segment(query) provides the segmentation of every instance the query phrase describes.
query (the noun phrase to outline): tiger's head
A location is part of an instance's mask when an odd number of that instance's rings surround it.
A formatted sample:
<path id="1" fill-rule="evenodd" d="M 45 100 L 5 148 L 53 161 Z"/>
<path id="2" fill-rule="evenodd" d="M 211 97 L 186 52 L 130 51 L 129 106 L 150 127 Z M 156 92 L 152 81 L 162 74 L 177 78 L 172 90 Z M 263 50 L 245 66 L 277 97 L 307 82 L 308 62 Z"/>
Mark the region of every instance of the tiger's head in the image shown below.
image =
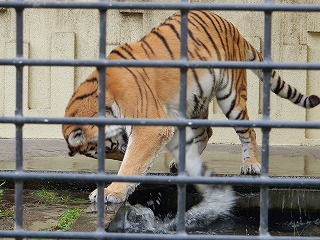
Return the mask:
<path id="1" fill-rule="evenodd" d="M 73 156 L 78 153 L 85 156 L 94 158 L 98 158 L 98 127 L 93 125 L 85 125 L 81 126 L 71 125 L 63 125 L 63 131 L 64 137 L 68 145 L 69 151 L 69 156 Z M 107 159 L 123 160 L 123 158 L 127 148 L 127 144 L 128 140 L 127 135 L 122 126 L 113 126 L 106 126 L 105 139 L 105 155 Z"/>
<path id="2" fill-rule="evenodd" d="M 78 153 L 89 157 L 98 158 L 98 127 L 94 125 L 76 125 L 64 124 L 62 127 L 62 133 L 68 145 L 69 151 L 69 155 L 73 156 Z M 65 117 L 96 117 L 98 114 L 98 87 L 97 74 L 93 73 L 89 78 L 80 85 L 71 98 L 65 112 Z M 121 160 L 123 159 L 127 146 L 128 138 L 124 126 L 114 125 L 105 126 L 105 148 L 106 158 Z M 110 107 L 106 107 L 106 118 L 115 118 L 115 116 L 110 105 Z M 111 100 L 106 101 L 111 105 Z"/>

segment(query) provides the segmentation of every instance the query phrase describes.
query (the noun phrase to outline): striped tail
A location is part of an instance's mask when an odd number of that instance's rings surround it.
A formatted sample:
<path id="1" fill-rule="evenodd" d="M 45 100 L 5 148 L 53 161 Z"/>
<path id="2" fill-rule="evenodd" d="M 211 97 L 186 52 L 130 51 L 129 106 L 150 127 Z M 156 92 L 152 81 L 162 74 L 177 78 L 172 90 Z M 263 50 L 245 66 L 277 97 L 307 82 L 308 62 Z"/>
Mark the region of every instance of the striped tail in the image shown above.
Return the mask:
<path id="1" fill-rule="evenodd" d="M 294 87 L 284 81 L 280 76 L 277 71 L 273 70 L 272 72 L 270 81 L 271 85 L 271 91 L 281 97 L 289 100 L 293 103 L 302 107 L 307 108 L 312 108 L 320 104 L 320 99 L 317 95 L 313 95 L 307 96 L 299 91 Z M 250 43 L 246 42 L 247 61 L 263 61 L 263 57 Z M 263 74 L 262 70 L 258 69 L 251 69 L 258 77 L 262 82 L 263 78 Z"/>

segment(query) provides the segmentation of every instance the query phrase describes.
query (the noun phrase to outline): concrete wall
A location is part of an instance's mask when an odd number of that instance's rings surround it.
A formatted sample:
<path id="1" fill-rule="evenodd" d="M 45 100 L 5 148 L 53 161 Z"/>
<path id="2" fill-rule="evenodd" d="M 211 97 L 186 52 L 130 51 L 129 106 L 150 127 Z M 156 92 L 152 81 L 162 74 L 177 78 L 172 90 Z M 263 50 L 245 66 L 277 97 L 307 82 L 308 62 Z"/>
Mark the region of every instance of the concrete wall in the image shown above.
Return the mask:
<path id="1" fill-rule="evenodd" d="M 48 59 L 98 59 L 98 22 L 99 18 L 97 10 L 66 9 L 26 9 L 24 13 L 24 54 L 25 58 Z M 32 67 L 24 68 L 24 115 L 29 116 L 37 116 L 60 117 L 64 115 L 64 109 L 75 87 L 79 85 L 94 68 L 84 67 Z M 274 61 L 305 62 L 320 62 L 320 13 L 282 13 L 274 12 L 273 16 L 272 41 L 272 53 Z M 172 11 L 120 10 L 109 10 L 107 20 L 107 48 L 108 52 L 114 47 L 122 43 L 136 41 L 151 29 L 172 13 Z M 263 50 L 263 12 L 220 12 L 218 13 L 234 23 L 248 40 L 257 48 Z M 314 121 L 319 119 L 319 108 L 307 111 L 277 97 L 272 94 L 271 103 L 271 120 L 310 120 Z M 15 107 L 15 68 L 8 66 L 0 66 L 0 116 L 13 116 Z M 15 54 L 15 13 L 13 9 L 0 9 L 0 58 L 12 58 Z M 273 129 L 271 133 L 271 144 L 320 144 L 320 130 L 290 129 Z M 284 79 L 298 87 L 302 92 L 311 93 L 320 95 L 320 71 L 287 71 L 280 71 Z M 260 84 L 256 78 L 249 72 L 248 88 L 248 106 L 251 119 L 261 119 L 261 106 L 262 92 Z M 28 138 L 61 138 L 61 126 L 35 125 L 27 125 L 24 129 L 24 136 Z M 240 143 L 233 129 L 214 129 L 213 142 L 222 143 Z M 0 127 L 0 137 L 12 138 L 15 134 L 14 125 L 2 125 Z M 212 1 L 198 0 L 191 0 L 191 2 L 211 2 L 260 3 L 264 0 L 245 0 L 241 1 L 221 0 Z M 217 119 L 225 119 L 214 101 L 212 108 L 211 117 Z M 320 0 L 279 0 L 278 3 L 320 3 Z M 258 142 L 261 138 L 261 133 L 257 128 Z"/>

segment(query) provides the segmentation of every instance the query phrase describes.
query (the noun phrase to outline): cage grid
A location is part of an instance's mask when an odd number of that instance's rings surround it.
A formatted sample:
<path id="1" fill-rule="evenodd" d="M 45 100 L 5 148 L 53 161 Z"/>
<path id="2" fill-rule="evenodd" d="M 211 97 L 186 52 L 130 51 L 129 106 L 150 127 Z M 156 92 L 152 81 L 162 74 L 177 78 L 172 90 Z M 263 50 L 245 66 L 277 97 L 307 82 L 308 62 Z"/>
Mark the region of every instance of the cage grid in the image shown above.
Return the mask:
<path id="1" fill-rule="evenodd" d="M 320 11 L 320 4 L 274 4 L 272 0 L 266 0 L 260 4 L 237 4 L 191 3 L 187 0 L 182 0 L 178 3 L 134 2 L 111 2 L 104 0 L 93 2 L 58 2 L 13 0 L 0 2 L 0 8 L 14 8 L 16 13 L 16 57 L 11 59 L 0 59 L 0 65 L 10 65 L 16 67 L 16 109 L 14 117 L 0 116 L 0 124 L 14 124 L 16 128 L 16 167 L 14 172 L 0 172 L 0 179 L 15 181 L 15 229 L 10 231 L 0 230 L 0 238 L 14 238 L 18 239 L 29 238 L 89 239 L 223 239 L 293 239 L 290 236 L 275 237 L 269 234 L 268 224 L 268 190 L 269 186 L 288 187 L 320 187 L 320 180 L 316 179 L 276 178 L 269 177 L 268 169 L 269 163 L 269 131 L 273 128 L 320 128 L 320 122 L 292 121 L 270 121 L 270 77 L 272 69 L 307 69 L 320 70 L 320 63 L 276 63 L 271 60 L 271 34 L 272 12 L 277 11 Z M 105 119 L 105 91 L 99 91 L 98 97 L 99 103 L 99 112 L 97 118 L 70 118 L 24 117 L 22 111 L 23 95 L 23 66 L 93 66 L 97 68 L 99 73 L 99 89 L 105 89 L 105 69 L 110 66 L 153 67 L 167 67 L 180 68 L 180 105 L 179 118 L 167 120 L 155 119 Z M 186 73 L 188 68 L 209 68 L 207 67 L 224 68 L 256 68 L 263 69 L 264 74 L 263 89 L 263 109 L 262 120 L 256 121 L 186 119 Z M 209 10 L 249 11 L 259 11 L 264 12 L 264 61 L 260 63 L 244 62 L 213 62 L 187 61 L 187 12 L 194 9 Z M 82 60 L 70 59 L 66 60 L 48 59 L 24 59 L 23 54 L 23 11 L 27 8 L 40 8 L 44 9 L 67 8 L 95 9 L 99 11 L 100 20 L 99 33 L 99 60 Z M 181 12 L 182 19 L 181 30 L 181 59 L 176 61 L 138 61 L 126 60 L 116 61 L 106 60 L 106 14 L 109 9 L 135 9 L 176 10 Z M 185 171 L 185 129 L 190 126 L 235 127 L 236 126 L 262 128 L 262 172 L 260 177 L 229 176 L 225 177 L 187 177 Z M 158 125 L 175 126 L 180 130 L 179 161 L 179 176 L 118 176 L 105 174 L 104 169 L 105 154 L 104 150 L 105 124 L 138 125 Z M 99 196 L 97 205 L 98 211 L 96 232 L 45 232 L 27 231 L 23 229 L 23 182 L 29 180 L 41 180 L 57 181 L 82 181 L 95 182 L 98 187 Z M 194 183 L 260 186 L 260 227 L 258 236 L 206 235 L 187 235 L 185 229 L 186 184 Z M 178 184 L 178 220 L 176 234 L 114 233 L 105 232 L 103 188 L 106 181 Z M 93 124 L 99 127 L 98 148 L 98 168 L 97 173 L 57 173 L 27 172 L 23 170 L 23 125 L 30 124 Z M 297 235 L 294 239 L 320 239 L 320 237 L 302 237 Z"/>

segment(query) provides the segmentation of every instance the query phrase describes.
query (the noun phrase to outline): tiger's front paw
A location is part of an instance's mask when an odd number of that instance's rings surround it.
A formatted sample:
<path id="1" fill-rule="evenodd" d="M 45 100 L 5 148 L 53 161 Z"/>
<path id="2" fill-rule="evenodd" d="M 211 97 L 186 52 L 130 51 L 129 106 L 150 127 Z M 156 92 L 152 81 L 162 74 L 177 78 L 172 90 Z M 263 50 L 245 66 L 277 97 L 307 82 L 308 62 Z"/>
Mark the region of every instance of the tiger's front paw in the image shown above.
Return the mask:
<path id="1" fill-rule="evenodd" d="M 261 172 L 261 165 L 257 160 L 247 159 L 243 161 L 241 168 L 241 174 L 244 175 L 259 175 Z"/>
<path id="2" fill-rule="evenodd" d="M 127 190 L 121 191 L 112 191 L 110 188 L 111 184 L 110 186 L 104 189 L 104 202 L 107 203 L 107 202 L 114 203 L 118 203 L 125 202 L 127 198 Z M 89 200 L 94 203 L 96 203 L 98 199 L 98 189 L 95 189 L 89 196 Z"/>

